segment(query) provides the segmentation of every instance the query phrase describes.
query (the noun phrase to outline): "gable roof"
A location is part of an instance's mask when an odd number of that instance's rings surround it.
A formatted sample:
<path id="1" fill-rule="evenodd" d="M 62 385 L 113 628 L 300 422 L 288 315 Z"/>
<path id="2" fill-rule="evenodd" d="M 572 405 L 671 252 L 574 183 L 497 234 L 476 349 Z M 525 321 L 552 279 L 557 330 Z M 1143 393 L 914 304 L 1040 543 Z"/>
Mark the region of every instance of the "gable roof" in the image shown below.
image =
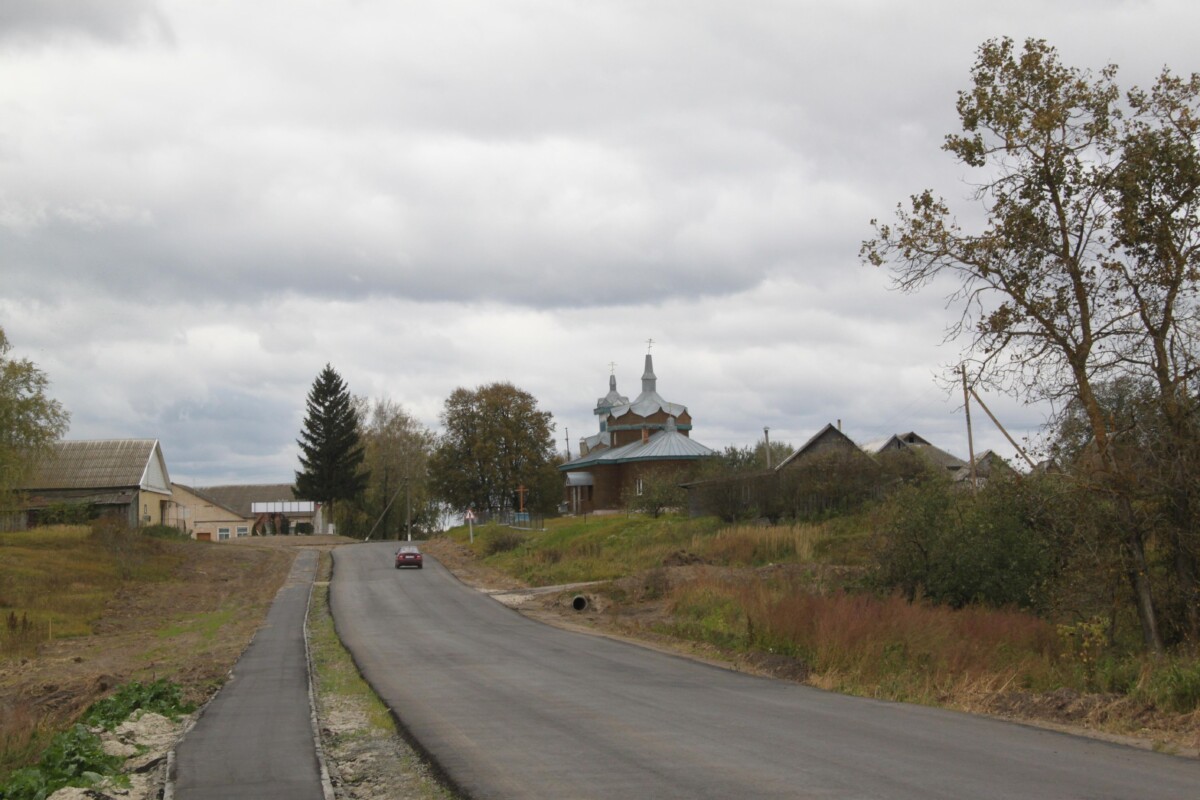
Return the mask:
<path id="1" fill-rule="evenodd" d="M 877 455 L 888 449 L 903 449 L 908 446 L 932 446 L 930 442 L 914 432 L 910 431 L 902 434 L 898 433 L 864 443 L 861 447 L 864 451 L 873 455 Z"/>
<path id="2" fill-rule="evenodd" d="M 62 441 L 56 443 L 50 455 L 39 463 L 23 488 L 30 491 L 137 488 L 169 494 L 171 484 L 158 439 L 115 439 L 114 440 Z"/>
<path id="3" fill-rule="evenodd" d="M 927 440 L 914 432 L 910 431 L 905 433 L 896 434 L 869 442 L 862 445 L 862 450 L 872 455 L 879 455 L 888 450 L 896 450 L 907 451 L 921 454 L 936 466 L 952 471 L 969 465 L 966 461 L 933 445 Z"/>
<path id="4" fill-rule="evenodd" d="M 231 508 L 202 490 L 188 485 L 178 483 L 174 483 L 173 488 L 177 490 L 181 489 L 185 492 L 190 494 L 196 498 L 211 504 L 233 515 L 245 518 L 250 518 L 247 514 L 242 514 L 235 509 Z"/>
<path id="5" fill-rule="evenodd" d="M 831 424 L 827 424 L 803 445 L 797 449 L 774 468 L 777 470 L 782 469 L 804 455 L 824 449 L 835 448 L 857 453 L 861 452 L 858 446 L 838 428 Z"/>
<path id="6" fill-rule="evenodd" d="M 292 484 L 255 484 L 251 485 L 227 485 L 201 488 L 197 490 L 207 497 L 247 518 L 252 517 L 252 504 L 256 502 L 276 502 L 281 501 L 292 502 L 296 500 Z"/>
<path id="7" fill-rule="evenodd" d="M 985 480 L 995 475 L 1014 475 L 1016 471 L 1002 456 L 989 449 L 975 456 L 976 477 Z M 968 462 L 954 473 L 955 480 L 965 481 L 970 479 L 970 463 Z"/>

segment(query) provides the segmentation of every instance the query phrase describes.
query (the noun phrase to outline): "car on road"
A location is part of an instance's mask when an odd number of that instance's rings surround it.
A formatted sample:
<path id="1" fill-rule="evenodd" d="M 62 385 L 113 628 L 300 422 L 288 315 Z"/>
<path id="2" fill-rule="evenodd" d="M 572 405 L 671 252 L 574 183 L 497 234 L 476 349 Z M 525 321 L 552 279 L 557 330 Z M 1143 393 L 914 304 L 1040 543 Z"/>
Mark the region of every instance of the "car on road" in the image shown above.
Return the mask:
<path id="1" fill-rule="evenodd" d="M 417 546 L 413 545 L 403 545 L 396 551 L 395 558 L 395 568 L 399 569 L 403 567 L 415 567 L 419 569 L 423 568 L 423 558 Z"/>

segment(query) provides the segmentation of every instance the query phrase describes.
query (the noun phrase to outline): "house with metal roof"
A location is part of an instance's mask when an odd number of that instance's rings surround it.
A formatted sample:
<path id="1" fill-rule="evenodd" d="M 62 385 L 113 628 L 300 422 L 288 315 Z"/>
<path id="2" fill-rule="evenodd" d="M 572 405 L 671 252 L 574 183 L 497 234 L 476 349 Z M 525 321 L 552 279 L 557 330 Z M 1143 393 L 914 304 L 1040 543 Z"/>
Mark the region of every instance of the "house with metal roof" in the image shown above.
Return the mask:
<path id="1" fill-rule="evenodd" d="M 248 537 L 252 530 L 252 519 L 210 495 L 205 490 L 173 482 L 172 501 L 165 511 L 164 524 L 172 525 L 197 540 L 219 542 Z"/>
<path id="2" fill-rule="evenodd" d="M 310 530 L 323 531 L 322 505 L 314 501 L 296 499 L 293 484 L 252 484 L 211 486 L 203 489 L 204 493 L 253 521 L 251 533 L 259 535 L 297 533 L 297 526 L 311 526 Z"/>
<path id="3" fill-rule="evenodd" d="M 165 522 L 187 532 L 196 540 L 220 542 L 256 535 L 291 534 L 303 530 L 310 531 L 321 524 L 320 504 L 295 499 L 292 484 L 258 484 L 193 487 L 175 483 L 173 501 Z"/>
<path id="4" fill-rule="evenodd" d="M 597 402 L 594 413 L 599 419 L 599 433 L 580 440 L 580 456 L 558 467 L 564 473 L 565 501 L 569 514 L 622 508 L 624 493 L 640 493 L 646 480 L 653 475 L 669 472 L 684 475 L 694 473 L 700 459 L 715 455 L 714 451 L 690 438 L 692 419 L 686 406 L 664 400 L 658 393 L 651 354 L 646 354 L 641 393 L 632 402 L 617 392 L 615 375 L 610 377 L 608 394 Z"/>
<path id="5" fill-rule="evenodd" d="M 117 440 L 63 441 L 56 443 L 47 457 L 41 460 L 21 489 L 27 495 L 25 524 L 35 524 L 40 512 L 56 504 L 68 503 L 89 505 L 101 515 L 120 518 L 132 527 L 162 523 L 172 495 L 171 481 L 159 442 L 155 439 L 115 439 Z"/>

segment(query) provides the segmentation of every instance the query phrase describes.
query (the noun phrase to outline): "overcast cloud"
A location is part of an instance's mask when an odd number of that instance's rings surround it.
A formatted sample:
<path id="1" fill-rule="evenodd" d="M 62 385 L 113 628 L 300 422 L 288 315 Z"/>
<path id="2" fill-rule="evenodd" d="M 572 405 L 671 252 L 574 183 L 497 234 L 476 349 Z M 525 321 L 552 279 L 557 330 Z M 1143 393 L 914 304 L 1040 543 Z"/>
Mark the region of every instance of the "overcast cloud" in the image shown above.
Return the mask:
<path id="1" fill-rule="evenodd" d="M 452 389 L 506 379 L 529 391 L 555 416 L 560 449 L 597 429 L 591 410 L 615 361 L 620 391 L 635 396 L 650 337 L 662 396 L 690 407 L 696 439 L 714 448 L 751 444 L 769 425 L 772 440 L 798 444 L 836 419 L 856 441 L 912 429 L 965 457 L 961 398 L 935 383 L 959 350 L 941 339 L 950 315 L 936 289 L 914 297 L 888 291 L 886 274 L 860 265 L 856 253 L 873 217 L 888 217 L 898 201 L 928 186 L 957 203 L 969 195 L 965 172 L 939 149 L 980 43 L 997 36 L 1046 38 L 1076 67 L 1119 64 L 1121 85 L 1147 85 L 1166 64 L 1180 74 L 1199 70 L 1200 6 L 1186 2 L 647 2 L 304 0 L 7 0 L 0 10 L 0 319 L 17 355 L 35 360 L 72 416 L 70 438 L 158 437 L 174 479 L 201 485 L 292 480 L 306 393 L 325 362 L 334 365 L 355 394 L 398 401 L 433 429 Z M 1020 436 L 1035 434 L 1047 411 L 996 396 L 989 405 Z M 998 432 L 977 420 L 977 447 L 1014 453 Z"/>

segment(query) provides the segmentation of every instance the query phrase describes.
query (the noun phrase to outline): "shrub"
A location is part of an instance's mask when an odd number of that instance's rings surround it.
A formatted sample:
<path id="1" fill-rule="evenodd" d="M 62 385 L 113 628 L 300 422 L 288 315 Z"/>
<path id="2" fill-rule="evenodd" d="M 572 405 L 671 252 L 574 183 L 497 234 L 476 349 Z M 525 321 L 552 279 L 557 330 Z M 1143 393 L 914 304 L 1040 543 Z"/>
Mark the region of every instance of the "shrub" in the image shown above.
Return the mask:
<path id="1" fill-rule="evenodd" d="M 86 524 L 96 517 L 97 513 L 95 507 L 86 502 L 61 502 L 51 504 L 46 508 L 40 511 L 37 516 L 39 525 L 67 525 Z"/>
<path id="2" fill-rule="evenodd" d="M 483 550 L 485 555 L 489 556 L 514 550 L 523 545 L 527 536 L 514 530 L 498 528 L 489 531 L 483 540 Z"/>
<path id="3" fill-rule="evenodd" d="M 888 500 L 885 520 L 875 540 L 876 582 L 884 588 L 901 590 L 910 601 L 921 596 L 959 608 L 978 602 L 994 606 L 1015 605 L 1026 608 L 1043 608 L 1047 583 L 1054 571 L 1054 544 L 1058 523 L 1048 486 L 1031 481 L 995 480 L 975 494 L 944 480 L 933 480 L 903 487 Z"/>
<path id="4" fill-rule="evenodd" d="M 668 509 L 681 508 L 686 504 L 686 492 L 680 485 L 683 479 L 681 472 L 674 470 L 648 472 L 641 477 L 641 492 L 626 490 L 622 492 L 622 501 L 628 510 L 650 514 L 656 518 Z"/>
<path id="5" fill-rule="evenodd" d="M 191 537 L 185 532 L 173 526 L 167 525 L 153 525 L 139 529 L 140 534 L 151 538 L 182 541 L 190 541 Z"/>

